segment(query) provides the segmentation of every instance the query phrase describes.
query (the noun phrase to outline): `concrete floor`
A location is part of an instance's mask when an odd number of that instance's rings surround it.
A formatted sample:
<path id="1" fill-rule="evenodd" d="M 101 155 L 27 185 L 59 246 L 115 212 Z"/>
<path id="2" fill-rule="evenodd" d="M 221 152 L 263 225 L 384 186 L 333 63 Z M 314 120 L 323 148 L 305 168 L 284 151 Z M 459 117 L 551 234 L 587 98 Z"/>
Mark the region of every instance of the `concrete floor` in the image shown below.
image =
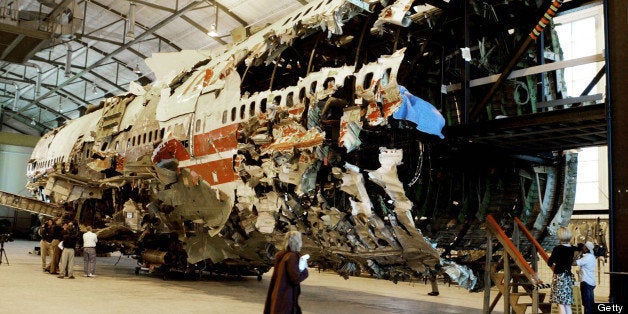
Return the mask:
<path id="1" fill-rule="evenodd" d="M 253 277 L 237 278 L 203 278 L 197 281 L 183 280 L 164 280 L 154 275 L 134 275 L 135 260 L 122 256 L 117 266 L 118 257 L 98 257 L 97 262 L 97 278 L 82 278 L 83 259 L 79 256 L 75 260 L 75 280 L 61 279 L 41 271 L 41 257 L 30 253 L 40 243 L 23 240 L 4 243 L 10 265 L 4 258 L 0 268 L 0 313 L 204 313 L 262 313 L 270 275 L 266 273 L 260 283 Z M 483 294 L 469 292 L 456 286 L 448 287 L 440 284 L 440 296 L 434 297 L 425 295 L 431 289 L 422 282 L 414 283 L 401 282 L 395 286 L 391 281 L 353 277 L 347 280 L 332 272 L 319 272 L 310 268 L 310 277 L 302 283 L 301 307 L 305 313 L 467 313 L 482 313 Z M 504 309 L 500 301 L 496 308 Z"/>

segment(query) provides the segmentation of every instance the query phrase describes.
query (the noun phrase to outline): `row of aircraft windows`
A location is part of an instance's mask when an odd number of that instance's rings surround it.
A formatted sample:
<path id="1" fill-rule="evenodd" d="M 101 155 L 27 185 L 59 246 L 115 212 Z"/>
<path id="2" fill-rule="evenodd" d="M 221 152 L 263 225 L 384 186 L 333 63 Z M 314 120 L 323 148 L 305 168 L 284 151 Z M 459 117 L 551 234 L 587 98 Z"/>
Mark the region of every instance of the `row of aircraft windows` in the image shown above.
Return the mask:
<path id="1" fill-rule="evenodd" d="M 57 163 L 62 161 L 63 159 L 63 157 L 59 156 L 61 157 L 56 157 L 56 158 L 44 161 L 38 161 L 37 163 L 33 164 L 31 164 L 28 166 L 32 169 L 29 170 L 33 170 L 33 166 L 34 165 L 35 168 L 47 168 L 52 167 Z"/>
<path id="2" fill-rule="evenodd" d="M 166 129 L 162 128 L 160 130 L 156 130 L 142 134 L 140 134 L 131 138 L 127 139 L 127 148 L 133 146 L 144 144 L 163 139 L 165 131 L 165 130 Z M 116 141 L 116 149 L 118 148 L 118 144 Z"/>
<path id="3" fill-rule="evenodd" d="M 234 122 L 238 117 L 238 109 L 234 106 L 232 109 L 231 107 L 230 118 L 228 110 L 224 110 L 222 114 L 222 124 L 225 124 L 229 122 Z M 371 71 L 365 75 L 362 85 L 365 90 L 370 89 L 374 75 Z M 294 92 L 287 93 L 285 106 L 289 108 L 294 107 Z M 254 117 L 256 112 L 257 108 L 256 101 L 249 103 L 248 117 Z M 239 119 L 243 121 L 246 117 L 246 104 L 242 104 L 239 109 Z M 263 98 L 260 102 L 259 107 L 259 111 L 266 114 L 267 108 L 267 99 Z M 387 68 L 381 83 L 386 86 L 391 73 L 391 68 Z M 272 102 L 274 106 L 281 106 L 282 95 L 279 95 L 274 97 Z M 305 87 L 302 87 L 299 92 L 299 101 L 304 102 L 306 94 L 305 91 Z M 310 84 L 310 89 L 313 94 L 316 91 L 319 83 L 315 81 Z M 200 119 L 196 121 L 195 129 L 196 133 L 200 132 L 201 126 L 201 121 Z M 336 78 L 328 77 L 325 81 L 325 85 L 329 82 L 334 82 Z M 323 86 L 323 88 L 327 88 L 330 86 Z"/>

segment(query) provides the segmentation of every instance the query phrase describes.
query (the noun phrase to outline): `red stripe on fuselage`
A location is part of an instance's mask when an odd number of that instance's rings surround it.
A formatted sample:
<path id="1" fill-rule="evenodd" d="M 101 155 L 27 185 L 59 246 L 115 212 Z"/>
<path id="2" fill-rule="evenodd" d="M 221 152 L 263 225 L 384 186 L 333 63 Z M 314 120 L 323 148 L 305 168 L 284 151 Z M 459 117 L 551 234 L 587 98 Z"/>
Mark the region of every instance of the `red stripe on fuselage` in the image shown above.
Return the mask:
<path id="1" fill-rule="evenodd" d="M 198 157 L 217 153 L 235 149 L 237 148 L 237 142 L 236 133 L 238 128 L 238 124 L 232 124 L 206 133 L 194 135 L 194 156 Z"/>
<path id="2" fill-rule="evenodd" d="M 215 185 L 232 182 L 236 179 L 236 175 L 233 168 L 233 163 L 232 158 L 227 158 L 219 160 L 213 161 L 201 164 L 187 166 L 186 168 L 190 169 L 198 174 L 206 181 L 211 185 Z"/>

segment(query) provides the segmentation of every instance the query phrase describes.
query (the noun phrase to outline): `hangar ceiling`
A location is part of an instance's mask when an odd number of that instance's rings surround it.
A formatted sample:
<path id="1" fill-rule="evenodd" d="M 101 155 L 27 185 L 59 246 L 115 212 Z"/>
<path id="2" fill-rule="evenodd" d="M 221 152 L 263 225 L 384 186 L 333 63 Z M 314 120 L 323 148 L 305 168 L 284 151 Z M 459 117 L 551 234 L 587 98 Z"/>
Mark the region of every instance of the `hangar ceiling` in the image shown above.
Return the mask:
<path id="1" fill-rule="evenodd" d="M 0 118 L 2 130 L 38 135 L 54 128 L 68 120 L 79 117 L 89 104 L 97 103 L 105 97 L 126 92 L 131 81 L 147 84 L 156 79 L 143 60 L 158 52 L 172 52 L 190 49 L 212 50 L 231 43 L 243 34 L 249 33 L 308 3 L 306 0 L 158 0 L 154 1 L 96 0 L 0 0 Z"/>

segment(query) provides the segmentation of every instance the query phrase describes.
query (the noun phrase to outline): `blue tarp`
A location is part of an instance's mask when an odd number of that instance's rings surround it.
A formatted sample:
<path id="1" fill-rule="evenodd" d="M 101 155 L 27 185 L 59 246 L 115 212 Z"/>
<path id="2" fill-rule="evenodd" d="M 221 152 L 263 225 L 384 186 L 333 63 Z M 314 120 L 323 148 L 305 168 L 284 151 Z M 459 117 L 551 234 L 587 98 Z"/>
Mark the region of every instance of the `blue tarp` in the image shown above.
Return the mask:
<path id="1" fill-rule="evenodd" d="M 417 130 L 430 134 L 436 135 L 443 139 L 442 129 L 445 124 L 445 120 L 438 110 L 433 105 L 422 99 L 411 94 L 405 87 L 400 85 L 399 88 L 402 98 L 402 105 L 393 114 L 393 118 L 398 119 L 402 119 L 411 121 L 417 124 Z"/>

